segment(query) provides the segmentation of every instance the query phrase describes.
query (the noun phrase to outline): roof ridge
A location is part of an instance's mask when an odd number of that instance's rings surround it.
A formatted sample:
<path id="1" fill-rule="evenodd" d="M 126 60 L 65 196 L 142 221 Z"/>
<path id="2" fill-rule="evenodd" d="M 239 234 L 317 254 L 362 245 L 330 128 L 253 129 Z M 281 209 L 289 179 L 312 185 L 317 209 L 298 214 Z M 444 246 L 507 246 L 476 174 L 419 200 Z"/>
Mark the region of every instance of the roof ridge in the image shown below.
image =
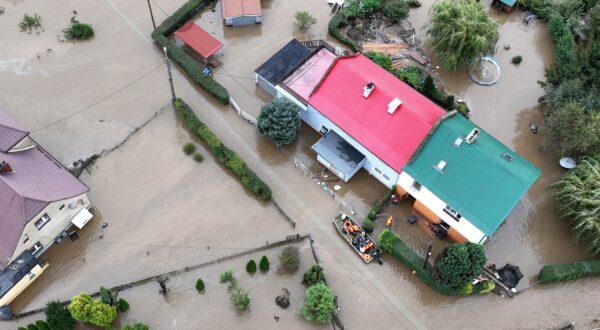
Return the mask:
<path id="1" fill-rule="evenodd" d="M 344 55 L 336 56 L 336 57 L 317 84 L 316 83 L 315 87 L 311 93 L 310 92 L 309 98 L 314 95 L 328 76 L 330 72 L 338 62 L 339 60 L 357 57 L 357 56 L 361 55 L 360 51 L 359 53 L 348 55 Z"/>

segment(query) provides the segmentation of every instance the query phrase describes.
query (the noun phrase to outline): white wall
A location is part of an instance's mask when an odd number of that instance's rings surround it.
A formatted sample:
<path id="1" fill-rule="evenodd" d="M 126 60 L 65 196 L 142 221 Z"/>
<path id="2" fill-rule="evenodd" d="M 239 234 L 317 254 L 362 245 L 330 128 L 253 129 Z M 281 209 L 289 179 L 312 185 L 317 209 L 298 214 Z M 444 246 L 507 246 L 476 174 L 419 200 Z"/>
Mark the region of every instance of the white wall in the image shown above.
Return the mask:
<path id="1" fill-rule="evenodd" d="M 79 196 L 51 203 L 43 210 L 33 218 L 29 222 L 25 227 L 11 260 L 19 256 L 24 250 L 32 247 L 39 241 L 43 246 L 42 252 L 54 243 L 55 238 L 61 234 L 66 229 L 71 226 L 71 219 L 84 208 L 90 208 L 90 203 L 86 193 Z M 48 214 L 51 220 L 39 230 L 35 226 L 35 222 L 46 213 Z M 70 204 L 76 207 L 72 209 L 68 207 Z M 26 237 L 30 237 L 28 241 L 23 243 Z M 59 208 L 64 205 L 62 210 Z"/>
<path id="2" fill-rule="evenodd" d="M 399 176 L 398 185 L 416 199 L 425 205 L 441 219 L 445 221 L 449 225 L 455 229 L 468 240 L 474 243 L 478 243 L 482 244 L 487 238 L 485 234 L 467 220 L 464 216 L 458 221 L 443 211 L 447 204 L 430 191 L 425 186 L 421 186 L 419 192 L 412 187 L 414 180 L 410 175 L 403 171 Z"/>

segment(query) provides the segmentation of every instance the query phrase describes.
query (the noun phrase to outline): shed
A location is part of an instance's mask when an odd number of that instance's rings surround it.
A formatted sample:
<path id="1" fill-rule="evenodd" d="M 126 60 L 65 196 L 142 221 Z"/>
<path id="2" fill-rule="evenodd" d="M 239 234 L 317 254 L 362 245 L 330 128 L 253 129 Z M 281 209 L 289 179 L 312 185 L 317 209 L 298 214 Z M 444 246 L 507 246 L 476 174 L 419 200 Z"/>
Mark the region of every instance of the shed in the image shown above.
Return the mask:
<path id="1" fill-rule="evenodd" d="M 228 26 L 235 26 L 257 24 L 262 22 L 262 12 L 260 0 L 221 0 L 222 10 L 223 23 Z"/>
<path id="2" fill-rule="evenodd" d="M 277 92 L 275 88 L 288 73 L 295 69 L 297 65 L 301 63 L 311 52 L 311 50 L 296 39 L 293 39 L 289 42 L 275 54 L 255 70 L 256 76 L 255 82 L 266 91 L 273 96 L 277 96 Z"/>
<path id="3" fill-rule="evenodd" d="M 512 10 L 515 6 L 517 2 L 517 0 L 493 0 L 492 3 L 492 5 L 496 5 L 500 7 L 501 9 L 507 13 L 511 13 Z"/>
<path id="4" fill-rule="evenodd" d="M 193 22 L 191 20 L 175 32 L 175 36 L 185 43 L 205 60 L 206 60 L 216 52 L 223 47 L 223 44 Z"/>

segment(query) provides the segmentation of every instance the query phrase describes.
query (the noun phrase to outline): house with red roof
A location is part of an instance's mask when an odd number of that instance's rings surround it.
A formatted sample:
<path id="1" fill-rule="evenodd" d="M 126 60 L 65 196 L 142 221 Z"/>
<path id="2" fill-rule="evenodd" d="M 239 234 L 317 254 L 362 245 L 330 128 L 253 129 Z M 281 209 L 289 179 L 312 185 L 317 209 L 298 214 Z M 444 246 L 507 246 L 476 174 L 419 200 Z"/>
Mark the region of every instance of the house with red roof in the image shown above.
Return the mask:
<path id="1" fill-rule="evenodd" d="M 86 194 L 90 189 L 74 176 L 45 150 L 30 137 L 28 132 L 4 112 L 0 111 L 0 306 L 7 305 L 33 281 L 48 266 L 36 258 L 53 245 L 62 241 L 71 227 L 82 228 L 91 220 L 92 215 L 89 211 L 90 203 Z"/>
<path id="2" fill-rule="evenodd" d="M 262 15 L 261 0 L 221 0 L 221 6 L 223 22 L 227 26 L 236 26 L 254 24 L 262 23 Z"/>

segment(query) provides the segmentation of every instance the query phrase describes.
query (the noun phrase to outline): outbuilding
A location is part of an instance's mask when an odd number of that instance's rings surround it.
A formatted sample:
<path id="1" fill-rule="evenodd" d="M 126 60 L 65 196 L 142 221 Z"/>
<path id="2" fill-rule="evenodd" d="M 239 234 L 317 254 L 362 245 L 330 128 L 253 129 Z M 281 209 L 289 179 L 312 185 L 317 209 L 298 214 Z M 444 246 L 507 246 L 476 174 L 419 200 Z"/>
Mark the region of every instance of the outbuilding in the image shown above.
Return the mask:
<path id="1" fill-rule="evenodd" d="M 222 8 L 223 23 L 228 26 L 235 26 L 257 24 L 262 22 L 262 10 L 260 0 L 221 0 Z"/>
<path id="2" fill-rule="evenodd" d="M 215 53 L 223 47 L 223 44 L 193 22 L 191 20 L 175 32 L 175 36 L 182 42 L 190 48 L 206 62 Z"/>

